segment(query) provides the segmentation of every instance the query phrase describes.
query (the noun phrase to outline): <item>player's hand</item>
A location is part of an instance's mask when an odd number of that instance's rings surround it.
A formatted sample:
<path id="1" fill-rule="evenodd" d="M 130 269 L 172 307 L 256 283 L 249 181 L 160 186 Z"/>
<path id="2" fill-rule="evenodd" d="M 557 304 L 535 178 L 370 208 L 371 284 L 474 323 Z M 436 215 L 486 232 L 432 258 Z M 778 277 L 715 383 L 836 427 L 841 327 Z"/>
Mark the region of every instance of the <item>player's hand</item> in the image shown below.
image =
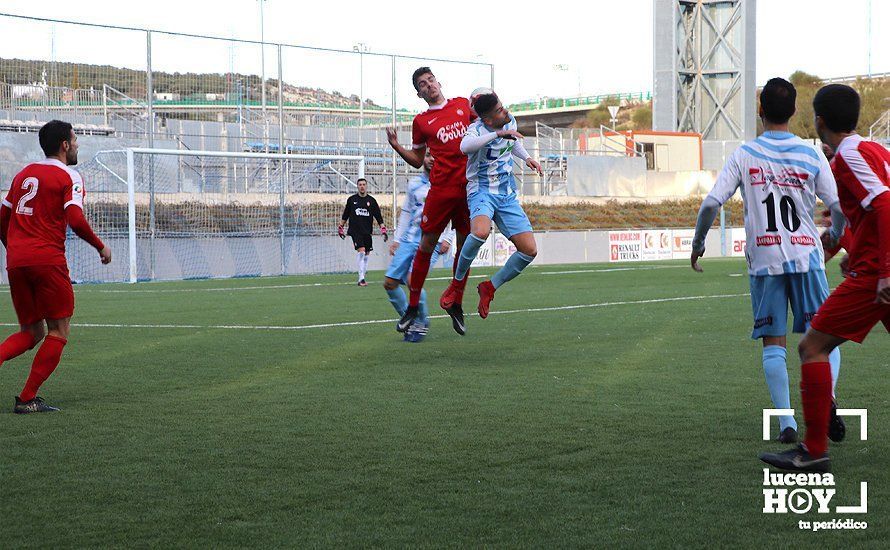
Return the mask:
<path id="1" fill-rule="evenodd" d="M 820 238 L 826 256 L 825 261 L 829 260 L 835 255 L 830 251 L 837 249 L 839 243 L 838 240 L 832 237 L 830 229 L 826 229 L 821 233 Z"/>
<path id="2" fill-rule="evenodd" d="M 498 130 L 495 134 L 499 137 L 512 140 L 521 140 L 524 136 L 516 130 Z"/>
<path id="3" fill-rule="evenodd" d="M 397 241 L 392 242 L 389 247 L 389 252 L 391 256 L 394 256 L 399 247 L 400 243 Z"/>
<path id="4" fill-rule="evenodd" d="M 544 175 L 542 166 L 535 160 L 531 158 L 526 160 L 526 164 L 529 168 L 533 170 L 540 176 Z"/>
<path id="5" fill-rule="evenodd" d="M 394 128 L 390 127 L 386 127 L 385 130 L 387 137 L 388 142 L 394 149 L 399 145 L 397 132 Z"/>
<path id="6" fill-rule="evenodd" d="M 451 245 L 448 241 L 442 240 L 438 245 L 439 254 L 442 255 L 446 255 L 450 249 Z"/>
<path id="7" fill-rule="evenodd" d="M 345 239 L 346 237 L 345 233 L 344 226 L 340 225 L 338 225 L 338 235 L 341 239 Z"/>
<path id="8" fill-rule="evenodd" d="M 849 255 L 844 255 L 844 256 L 839 263 L 839 267 L 844 278 L 846 278 L 850 275 L 849 264 Z"/>
<path id="9" fill-rule="evenodd" d="M 109 264 L 112 259 L 112 253 L 110 248 L 106 245 L 99 253 L 102 264 Z"/>
<path id="10" fill-rule="evenodd" d="M 890 304 L 890 277 L 886 277 L 878 280 L 877 289 L 877 295 L 876 302 L 880 304 Z"/>
<path id="11" fill-rule="evenodd" d="M 386 227 L 384 226 L 380 226 L 381 233 L 385 242 L 389 241 L 388 240 L 388 232 Z"/>
<path id="12" fill-rule="evenodd" d="M 690 261 L 691 259 L 691 266 L 694 271 L 699 272 L 703 272 L 703 268 L 699 265 L 698 260 L 704 255 L 705 251 L 703 248 L 700 252 L 694 251 L 691 254 Z"/>

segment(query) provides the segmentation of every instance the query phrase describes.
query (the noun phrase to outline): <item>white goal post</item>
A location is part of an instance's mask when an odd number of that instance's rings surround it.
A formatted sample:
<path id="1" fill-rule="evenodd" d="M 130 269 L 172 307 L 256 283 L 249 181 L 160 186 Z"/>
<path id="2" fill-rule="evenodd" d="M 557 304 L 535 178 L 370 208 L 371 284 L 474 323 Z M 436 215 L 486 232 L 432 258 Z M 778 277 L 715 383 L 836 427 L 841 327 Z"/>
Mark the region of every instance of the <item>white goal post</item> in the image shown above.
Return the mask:
<path id="1" fill-rule="evenodd" d="M 335 234 L 345 196 L 355 192 L 357 179 L 365 177 L 365 156 L 355 155 L 234 152 L 133 148 L 124 150 L 102 151 L 80 168 L 87 189 L 86 214 L 97 233 L 113 249 L 114 261 L 109 267 L 98 264 L 93 249 L 71 236 L 67 245 L 73 280 L 88 282 L 125 282 L 259 276 L 347 271 L 353 262 Z"/>

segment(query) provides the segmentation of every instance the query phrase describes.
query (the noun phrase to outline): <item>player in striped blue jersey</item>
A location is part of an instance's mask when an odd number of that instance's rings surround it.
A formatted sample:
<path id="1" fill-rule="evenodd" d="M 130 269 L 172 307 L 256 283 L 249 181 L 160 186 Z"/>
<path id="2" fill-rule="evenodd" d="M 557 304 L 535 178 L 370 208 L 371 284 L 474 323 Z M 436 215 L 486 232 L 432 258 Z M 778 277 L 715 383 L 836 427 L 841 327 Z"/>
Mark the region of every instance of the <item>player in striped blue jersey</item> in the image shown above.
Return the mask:
<path id="1" fill-rule="evenodd" d="M 796 90 L 791 83 L 775 77 L 766 83 L 760 95 L 760 114 L 765 130 L 761 136 L 742 145 L 729 157 L 712 190 L 702 203 L 692 247 L 691 264 L 696 271 L 702 271 L 697 261 L 704 253 L 705 238 L 722 204 L 740 190 L 744 204 L 744 218 L 746 233 L 745 253 L 748 265 L 754 323 L 751 338 L 763 340 L 762 365 L 774 408 L 791 409 L 786 361 L 787 312 L 790 304 L 794 319 L 793 332 L 803 333 L 829 293 L 824 267 L 823 243 L 813 217 L 817 196 L 830 209 L 832 220 L 830 240 L 837 241 L 843 233 L 845 219 L 838 200 L 837 187 L 825 154 L 814 145 L 806 143 L 788 131 L 788 121 L 795 111 Z M 796 421 L 791 415 L 779 417 L 780 442 L 793 443 L 798 439 Z M 831 421 L 832 440 L 843 439 L 845 429 L 842 419 L 834 414 Z M 840 365 L 840 352 L 836 347 L 830 358 L 832 377 L 836 384 Z"/>
<path id="2" fill-rule="evenodd" d="M 428 149 L 424 157 L 423 172 L 409 181 L 397 226 L 394 241 L 390 247 L 390 253 L 393 257 L 385 276 L 384 287 L 395 310 L 399 317 L 403 316 L 408 306 L 408 298 L 400 285 L 408 283 L 408 277 L 415 254 L 419 247 L 422 232 L 420 226 L 424 205 L 430 189 L 430 181 L 429 177 L 434 161 L 431 153 Z M 426 336 L 429 325 L 429 316 L 426 301 L 426 294 L 425 290 L 420 293 L 419 314 L 405 333 L 405 341 L 419 343 Z M 439 256 L 447 253 L 453 241 L 454 231 L 443 233 L 431 259 L 431 265 L 435 264 Z"/>
<path id="3" fill-rule="evenodd" d="M 522 135 L 517 131 L 516 120 L 501 103 L 494 92 L 477 96 L 473 102 L 473 107 L 479 118 L 471 124 L 461 143 L 461 151 L 467 155 L 467 197 L 471 221 L 471 233 L 464 243 L 454 277 L 456 281 L 463 281 L 479 249 L 489 236 L 493 220 L 502 233 L 515 244 L 517 250 L 494 276 L 477 287 L 480 297 L 478 309 L 481 318 L 487 317 L 496 289 L 516 276 L 532 262 L 538 251 L 529 220 L 518 201 L 516 182 L 513 172 L 513 156 L 519 157 L 530 168 L 543 175 L 541 165 L 533 159 L 521 144 Z"/>

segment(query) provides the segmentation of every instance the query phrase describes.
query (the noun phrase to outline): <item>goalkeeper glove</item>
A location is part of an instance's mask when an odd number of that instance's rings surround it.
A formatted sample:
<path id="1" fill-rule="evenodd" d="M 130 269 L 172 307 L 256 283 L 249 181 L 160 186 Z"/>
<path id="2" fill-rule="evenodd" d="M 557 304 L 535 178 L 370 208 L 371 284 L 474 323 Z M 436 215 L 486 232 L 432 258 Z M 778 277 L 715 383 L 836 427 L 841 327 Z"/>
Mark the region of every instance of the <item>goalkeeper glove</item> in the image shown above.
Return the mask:
<path id="1" fill-rule="evenodd" d="M 388 240 L 388 234 L 387 229 L 385 226 L 381 225 L 380 228 L 384 241 L 385 242 L 389 241 Z"/>
<path id="2" fill-rule="evenodd" d="M 341 239 L 345 239 L 346 237 L 344 229 L 345 228 L 341 225 L 339 225 L 338 228 L 338 234 Z"/>

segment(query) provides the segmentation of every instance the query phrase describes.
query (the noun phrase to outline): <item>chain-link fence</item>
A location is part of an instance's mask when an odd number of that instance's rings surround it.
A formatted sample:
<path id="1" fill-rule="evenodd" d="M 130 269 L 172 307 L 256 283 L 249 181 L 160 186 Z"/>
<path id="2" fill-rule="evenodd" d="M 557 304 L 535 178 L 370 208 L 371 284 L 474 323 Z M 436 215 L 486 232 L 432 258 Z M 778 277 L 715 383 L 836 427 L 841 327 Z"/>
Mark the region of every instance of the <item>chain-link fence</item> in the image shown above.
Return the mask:
<path id="1" fill-rule="evenodd" d="M 361 155 L 367 159 L 367 174 L 372 192 L 398 192 L 413 171 L 387 145 L 383 128 L 397 126 L 402 142 L 410 143 L 410 121 L 423 106 L 410 83 L 412 71 L 424 64 L 433 68 L 448 96 L 465 95 L 480 85 L 493 85 L 494 66 L 479 62 L 424 58 L 367 51 L 365 46 L 350 51 L 84 23 L 0 14 L 4 38 L 0 46 L 0 150 L 0 179 L 9 182 L 22 161 L 41 157 L 34 134 L 45 121 L 58 118 L 72 122 L 78 134 L 92 137 L 81 142 L 83 159 L 90 158 L 99 151 L 135 147 L 234 152 Z"/>

